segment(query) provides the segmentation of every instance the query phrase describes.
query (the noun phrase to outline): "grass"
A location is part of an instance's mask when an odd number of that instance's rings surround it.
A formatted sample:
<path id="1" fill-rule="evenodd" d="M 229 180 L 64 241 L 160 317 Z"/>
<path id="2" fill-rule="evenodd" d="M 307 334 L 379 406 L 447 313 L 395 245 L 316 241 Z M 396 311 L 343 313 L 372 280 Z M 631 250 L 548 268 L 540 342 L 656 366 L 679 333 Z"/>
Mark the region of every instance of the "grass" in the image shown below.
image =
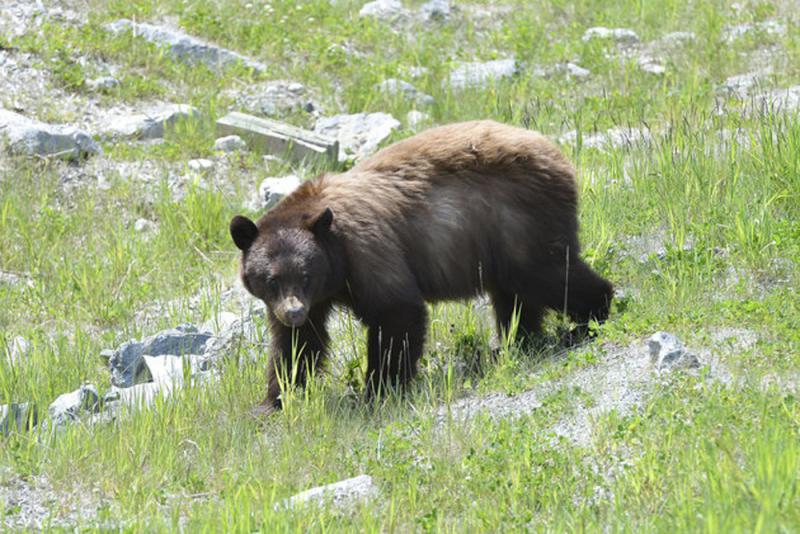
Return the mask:
<path id="1" fill-rule="evenodd" d="M 385 111 L 402 120 L 414 104 L 379 93 L 374 85 L 391 76 L 407 79 L 436 100 L 427 111 L 435 124 L 484 117 L 527 126 L 555 136 L 573 129 L 585 135 L 615 127 L 648 128 L 651 142 L 606 150 L 564 145 L 581 176 L 581 235 L 585 259 L 625 291 L 596 343 L 553 358 L 550 347 L 530 354 L 508 345 L 492 360 L 492 321 L 485 307 L 459 303 L 432 306 L 429 341 L 412 394 L 371 409 L 357 401 L 365 363 L 365 333 L 347 315 L 335 337 L 330 371 L 288 399 L 285 411 L 262 426 L 244 415 L 262 397 L 267 353 L 245 345 L 223 362 L 219 383 L 188 388 L 148 410 L 108 423 L 0 437 L 0 486 L 15 477 L 45 476 L 62 496 L 88 494 L 102 505 L 96 517 L 78 520 L 79 529 L 120 528 L 127 531 L 624 531 L 791 532 L 800 529 L 800 410 L 796 389 L 762 385 L 764 376 L 797 377 L 800 369 L 800 224 L 800 122 L 796 113 L 752 112 L 749 102 L 720 96 L 715 89 L 726 77 L 759 68 L 758 53 L 777 46 L 766 89 L 800 84 L 800 33 L 784 2 L 637 2 L 475 2 L 490 11 L 509 4 L 512 13 L 473 17 L 461 2 L 448 21 L 409 30 L 356 16 L 362 2 L 90 1 L 85 25 L 49 19 L 39 30 L 13 39 L 0 36 L 0 47 L 28 52 L 56 86 L 71 94 L 88 95 L 86 81 L 103 73 L 104 62 L 118 66 L 120 86 L 95 96 L 103 107 L 122 101 L 134 106 L 156 99 L 189 103 L 201 110 L 204 120 L 180 125 L 159 144 L 105 143 L 106 187 L 63 188 L 63 178 L 77 169 L 55 162 L 0 159 L 0 271 L 29 274 L 34 286 L 0 284 L 0 350 L 17 335 L 32 341 L 30 355 L 15 366 L 0 357 L 0 403 L 33 401 L 43 410 L 57 396 L 90 381 L 105 391 L 110 382 L 99 351 L 186 321 L 198 324 L 218 312 L 220 293 L 236 276 L 237 254 L 227 234 L 227 220 L 242 209 L 262 177 L 292 172 L 310 176 L 323 169 L 264 162 L 253 154 L 223 160 L 213 153 L 213 121 L 234 103 L 227 90 L 279 78 L 302 82 L 327 113 Z M 513 419 L 439 419 L 437 409 L 465 396 L 499 391 L 512 395 L 598 365 L 606 348 L 638 343 L 656 330 L 673 331 L 694 348 L 714 347 L 713 333 L 723 328 L 746 328 L 759 338 L 752 348 L 720 347 L 720 357 L 737 381 L 726 385 L 705 374 L 672 376 L 634 412 L 599 415 L 587 447 L 554 435 L 553 424 L 598 401 L 582 389 L 560 388 L 542 398 L 542 408 Z M 182 64 L 130 34 L 110 36 L 102 25 L 122 17 L 143 21 L 172 20 L 188 32 L 250 55 L 270 67 L 262 76 L 234 66 L 221 73 Z M 620 60 L 609 43 L 580 40 L 586 27 L 631 27 L 645 43 L 674 31 L 692 31 L 697 37 L 663 59 L 668 73 L 659 78 L 638 70 L 634 57 Z M 274 505 L 295 492 L 362 473 L 373 475 L 380 497 L 351 509 L 274 510 Z M 526 66 L 517 77 L 479 90 L 454 92 L 441 83 L 455 62 L 514 57 Z M 221 169 L 204 184 L 189 178 L 181 199 L 170 192 L 170 177 L 187 177 L 186 160 L 211 157 Z M 784 35 L 754 32 L 729 44 L 723 40 L 726 26 L 778 18 L 788 26 Z M 593 72 L 587 81 L 532 74 L 536 67 L 570 60 Z M 144 162 L 154 169 L 150 182 L 113 169 Z M 40 110 L 40 119 L 72 121 L 75 113 L 67 106 Z M 172 302 L 165 313 L 145 323 L 136 314 L 154 302 Z M 664 254 L 635 249 L 636 238 L 658 236 Z M 140 216 L 159 224 L 150 237 L 132 230 Z M 0 497 L 0 524 L 17 510 Z M 408 79 L 411 66 L 428 69 L 419 79 Z M 401 128 L 392 139 L 412 135 Z M 100 172 L 87 161 L 86 174 Z M 549 334 L 560 326 L 551 317 Z"/>

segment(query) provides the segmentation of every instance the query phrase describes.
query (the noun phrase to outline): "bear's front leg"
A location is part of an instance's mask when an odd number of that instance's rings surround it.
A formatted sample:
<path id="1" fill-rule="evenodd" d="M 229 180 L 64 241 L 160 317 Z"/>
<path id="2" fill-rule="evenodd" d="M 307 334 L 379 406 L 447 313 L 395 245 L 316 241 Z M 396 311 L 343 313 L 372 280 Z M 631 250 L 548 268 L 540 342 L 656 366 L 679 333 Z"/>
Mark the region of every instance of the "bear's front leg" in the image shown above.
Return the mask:
<path id="1" fill-rule="evenodd" d="M 404 387 L 416 374 L 418 361 L 422 353 L 427 327 L 427 311 L 424 304 L 412 305 L 405 304 L 388 308 L 381 313 L 374 314 L 368 322 L 368 365 L 365 383 L 366 387 L 365 396 L 369 400 L 379 397 L 390 387 Z"/>
<path id="2" fill-rule="evenodd" d="M 304 324 L 299 327 L 289 327 L 283 324 L 269 311 L 269 320 L 271 339 L 271 354 L 267 374 L 267 396 L 258 409 L 258 413 L 266 415 L 282 408 L 281 395 L 281 387 L 304 386 L 308 375 L 324 363 L 329 340 L 325 322 L 331 306 L 325 305 L 312 310 Z"/>

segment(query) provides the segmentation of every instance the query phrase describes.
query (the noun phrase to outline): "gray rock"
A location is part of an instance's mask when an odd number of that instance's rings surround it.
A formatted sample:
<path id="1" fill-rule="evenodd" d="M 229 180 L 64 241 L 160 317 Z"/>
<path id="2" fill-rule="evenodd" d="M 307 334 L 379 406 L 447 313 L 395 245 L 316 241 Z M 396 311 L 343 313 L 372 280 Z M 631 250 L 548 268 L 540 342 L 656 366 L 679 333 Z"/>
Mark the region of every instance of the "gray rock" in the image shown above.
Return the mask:
<path id="1" fill-rule="evenodd" d="M 400 122 L 390 115 L 378 112 L 379 113 L 364 113 L 339 115 L 319 119 L 314 128 L 315 132 L 329 137 L 338 140 L 340 145 L 340 152 L 339 159 L 343 161 L 348 159 L 352 153 L 356 160 L 361 159 L 373 153 L 381 142 L 400 126 Z"/>
<path id="2" fill-rule="evenodd" d="M 448 83 L 451 88 L 458 89 L 482 87 L 498 80 L 510 78 L 517 74 L 519 69 L 516 60 L 513 58 L 483 62 L 467 62 L 461 63 L 449 74 Z"/>
<path id="3" fill-rule="evenodd" d="M 201 158 L 199 159 L 193 159 L 188 161 L 187 165 L 190 170 L 196 173 L 204 174 L 210 172 L 214 167 L 214 161 L 207 159 Z"/>
<path id="4" fill-rule="evenodd" d="M 359 17 L 370 17 L 378 20 L 390 22 L 407 18 L 409 14 L 404 8 L 402 3 L 398 0 L 376 0 L 365 4 L 359 11 Z"/>
<path id="5" fill-rule="evenodd" d="M 278 203 L 281 199 L 290 194 L 302 183 L 301 179 L 295 175 L 289 175 L 282 177 L 269 177 L 264 179 L 260 184 L 256 198 L 250 203 L 249 207 L 255 210 L 264 210 L 269 209 Z"/>
<path id="6" fill-rule="evenodd" d="M 0 435 L 7 436 L 13 432 L 23 432 L 32 429 L 38 422 L 38 411 L 36 405 L 28 402 L 24 403 L 14 403 L 7 405 L 0 405 Z"/>
<path id="7" fill-rule="evenodd" d="M 414 130 L 418 130 L 426 124 L 430 123 L 431 119 L 429 115 L 426 113 L 414 110 L 408 112 L 406 116 L 406 125 L 408 129 Z"/>
<path id="8" fill-rule="evenodd" d="M 657 60 L 651 56 L 646 54 L 641 54 L 637 60 L 637 65 L 640 70 L 646 73 L 658 75 L 662 75 L 666 72 L 666 68 Z"/>
<path id="9" fill-rule="evenodd" d="M 260 309 L 240 314 L 225 319 L 227 324 L 222 324 L 218 334 L 208 342 L 203 358 L 207 368 L 212 368 L 221 361 L 239 354 L 243 348 L 249 350 L 251 358 L 254 362 L 263 352 L 263 348 L 259 345 L 264 327 L 264 309 Z M 247 298 L 252 300 L 251 296 Z"/>
<path id="10" fill-rule="evenodd" d="M 384 81 L 376 85 L 376 89 L 381 92 L 391 96 L 401 96 L 405 99 L 416 103 L 420 105 L 432 105 L 434 101 L 433 97 L 421 92 L 413 85 L 405 81 L 399 79 L 391 78 Z"/>
<path id="11" fill-rule="evenodd" d="M 451 10 L 450 4 L 448 0 L 431 0 L 420 6 L 420 12 L 423 18 L 428 21 L 434 20 L 439 21 L 444 21 L 449 17 Z"/>
<path id="12" fill-rule="evenodd" d="M 78 419 L 82 413 L 94 413 L 98 411 L 99 407 L 99 396 L 95 385 L 87 384 L 72 392 L 60 395 L 49 407 L 48 411 L 53 424 L 58 427 L 74 421 Z"/>
<path id="13" fill-rule="evenodd" d="M 701 365 L 696 355 L 688 352 L 678 338 L 672 334 L 664 332 L 657 332 L 650 337 L 648 341 L 648 347 L 652 364 L 659 369 L 696 368 Z"/>
<path id="14" fill-rule="evenodd" d="M 769 20 L 755 23 L 746 23 L 732 26 L 728 26 L 723 30 L 722 37 L 723 41 L 730 44 L 736 40 L 751 34 L 764 34 L 770 36 L 780 36 L 786 34 L 786 25 L 774 20 Z"/>
<path id="15" fill-rule="evenodd" d="M 379 490 L 370 475 L 361 475 L 356 477 L 344 480 L 328 485 L 316 487 L 295 495 L 285 500 L 281 504 L 275 506 L 275 510 L 288 509 L 312 505 L 320 506 L 329 505 L 336 508 L 347 508 L 366 501 L 377 496 Z"/>
<path id="16" fill-rule="evenodd" d="M 756 95 L 755 100 L 756 105 L 763 111 L 768 112 L 774 111 L 781 112 L 792 112 L 800 109 L 800 85 L 796 85 L 791 87 L 773 90 L 762 94 Z"/>
<path id="17" fill-rule="evenodd" d="M 214 150 L 217 151 L 226 152 L 243 151 L 247 149 L 247 144 L 242 138 L 236 135 L 230 135 L 215 139 Z"/>
<path id="18" fill-rule="evenodd" d="M 107 91 L 112 89 L 120 85 L 120 83 L 117 79 L 112 76 L 103 76 L 93 79 L 87 80 L 86 83 L 87 88 L 93 91 Z"/>
<path id="19" fill-rule="evenodd" d="M 15 336 L 8 342 L 4 352 L 6 360 L 10 365 L 17 365 L 27 358 L 30 352 L 31 348 L 30 342 L 26 339 L 20 336 Z"/>
<path id="20" fill-rule="evenodd" d="M 266 65 L 238 53 L 209 43 L 189 35 L 177 29 L 143 23 L 137 23 L 124 18 L 104 26 L 107 30 L 115 34 L 130 31 L 148 41 L 166 48 L 175 59 L 188 64 L 203 64 L 213 70 L 218 70 L 234 64 L 241 64 L 259 73 L 267 71 Z"/>
<path id="21" fill-rule="evenodd" d="M 568 76 L 579 79 L 583 79 L 587 78 L 592 74 L 589 70 L 571 62 L 567 62 L 563 67 L 564 72 L 565 71 Z"/>
<path id="22" fill-rule="evenodd" d="M 718 87 L 717 91 L 722 94 L 742 99 L 746 98 L 753 93 L 753 90 L 767 78 L 771 74 L 772 69 L 768 67 L 767 68 L 729 77 Z"/>
<path id="23" fill-rule="evenodd" d="M 234 100 L 236 106 L 251 114 L 272 117 L 280 117 L 291 113 L 302 112 L 310 113 L 317 110 L 318 106 L 312 99 L 303 85 L 298 83 L 284 80 L 274 80 L 250 85 L 243 89 L 225 91 L 226 95 Z"/>
<path id="24" fill-rule="evenodd" d="M 143 356 L 202 354 L 205 350 L 205 345 L 212 336 L 211 332 L 200 332 L 193 325 L 181 325 L 173 329 L 163 331 L 142 341 L 129 341 L 120 346 L 109 358 L 112 384 L 119 387 L 130 387 L 135 384 L 149 379 Z"/>
<path id="25" fill-rule="evenodd" d="M 639 36 L 633 30 L 622 28 L 616 28 L 612 29 L 604 27 L 592 27 L 587 30 L 582 37 L 582 42 L 588 42 L 595 39 L 612 40 L 617 44 L 629 46 L 639 43 Z"/>
<path id="26" fill-rule="evenodd" d="M 124 115 L 118 115 L 110 117 L 106 126 L 101 128 L 101 134 L 106 137 L 115 138 L 127 138 L 154 139 L 163 138 L 166 127 L 173 127 L 180 121 L 185 120 L 198 119 L 200 115 L 199 111 L 192 106 L 179 104 L 158 104 L 150 107 L 141 112 Z"/>
<path id="27" fill-rule="evenodd" d="M 102 153 L 101 148 L 88 133 L 68 125 L 54 125 L 41 122 L 4 109 L 0 109 L 0 141 L 4 140 L 7 150 L 12 154 L 34 156 L 51 157 L 65 159 L 76 159 Z"/>

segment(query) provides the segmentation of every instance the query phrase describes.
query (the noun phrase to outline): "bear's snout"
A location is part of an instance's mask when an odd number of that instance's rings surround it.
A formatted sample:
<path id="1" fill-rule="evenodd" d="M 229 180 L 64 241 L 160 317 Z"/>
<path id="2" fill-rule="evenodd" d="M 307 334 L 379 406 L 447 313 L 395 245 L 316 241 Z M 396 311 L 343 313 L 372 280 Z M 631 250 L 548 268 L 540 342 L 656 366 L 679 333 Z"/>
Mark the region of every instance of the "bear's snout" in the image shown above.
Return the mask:
<path id="1" fill-rule="evenodd" d="M 301 327 L 307 318 L 307 311 L 306 307 L 301 300 L 294 296 L 291 296 L 284 299 L 275 311 L 275 313 L 279 320 L 287 326 L 294 327 Z"/>

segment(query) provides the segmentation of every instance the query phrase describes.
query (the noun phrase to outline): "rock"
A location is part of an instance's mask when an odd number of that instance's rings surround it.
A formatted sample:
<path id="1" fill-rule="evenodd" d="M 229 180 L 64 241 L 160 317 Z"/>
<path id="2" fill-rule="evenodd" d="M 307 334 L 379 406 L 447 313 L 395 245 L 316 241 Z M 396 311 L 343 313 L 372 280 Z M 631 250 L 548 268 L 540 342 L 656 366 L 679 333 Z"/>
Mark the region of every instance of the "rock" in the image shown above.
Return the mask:
<path id="1" fill-rule="evenodd" d="M 628 128 L 612 128 L 603 133 L 586 133 L 582 135 L 581 142 L 583 147 L 603 150 L 609 148 L 629 148 L 641 144 L 649 143 L 651 140 L 651 135 L 648 129 Z M 561 143 L 576 144 L 578 137 L 577 132 L 574 130 L 564 134 L 556 139 Z"/>
<path id="2" fill-rule="evenodd" d="M 168 397 L 180 386 L 173 383 L 168 383 L 147 382 L 123 388 L 113 387 L 103 396 L 103 405 L 107 411 L 113 415 L 117 414 L 122 407 L 134 410 L 151 406 L 158 396 Z"/>
<path id="3" fill-rule="evenodd" d="M 156 104 L 141 112 L 125 115 L 117 115 L 109 118 L 107 126 L 101 129 L 101 134 L 106 137 L 115 138 L 125 138 L 154 139 L 163 138 L 166 127 L 173 128 L 178 121 L 197 119 L 201 116 L 199 111 L 192 106 L 179 104 Z"/>
<path id="4" fill-rule="evenodd" d="M 104 76 L 93 79 L 86 80 L 86 86 L 89 90 L 94 91 L 107 91 L 115 88 L 120 85 L 120 82 L 115 78 L 111 76 Z"/>
<path id="5" fill-rule="evenodd" d="M 420 6 L 420 12 L 424 20 L 431 21 L 433 20 L 438 21 L 445 21 L 449 16 L 451 10 L 449 0 L 431 0 Z"/>
<path id="6" fill-rule="evenodd" d="M 14 403 L 7 405 L 0 405 L 0 435 L 7 436 L 14 432 L 23 432 L 32 429 L 38 422 L 38 411 L 35 404 L 27 402 L 25 403 Z"/>
<path id="7" fill-rule="evenodd" d="M 401 124 L 389 114 L 379 112 L 377 113 L 363 113 L 338 115 L 319 119 L 315 125 L 314 132 L 338 140 L 340 146 L 339 161 L 347 160 L 351 153 L 357 161 L 371 154 L 377 149 L 380 142 L 387 138 Z"/>
<path id="8" fill-rule="evenodd" d="M 605 27 L 592 27 L 587 30 L 582 37 L 582 42 L 588 42 L 595 39 L 612 40 L 617 44 L 627 46 L 636 45 L 639 41 L 639 37 L 635 32 L 629 29 L 619 28 L 610 29 Z"/>
<path id="9" fill-rule="evenodd" d="M 237 135 L 229 135 L 224 137 L 216 138 L 214 146 L 214 150 L 228 153 L 236 151 L 243 151 L 247 149 L 247 145 L 243 139 Z"/>
<path id="10" fill-rule="evenodd" d="M 60 158 L 65 159 L 78 159 L 92 155 L 102 153 L 101 148 L 88 133 L 68 125 L 53 125 L 34 120 L 4 109 L 0 109 L 0 141 L 4 138 L 7 149 L 11 154 Z"/>
<path id="11" fill-rule="evenodd" d="M 644 54 L 637 59 L 637 64 L 640 70 L 646 73 L 660 75 L 666 73 L 666 68 L 661 64 L 654 58 L 648 55 Z"/>
<path id="12" fill-rule="evenodd" d="M 266 210 L 271 208 L 279 202 L 283 198 L 293 192 L 302 182 L 300 178 L 295 175 L 288 175 L 283 177 L 269 177 L 264 179 L 260 184 L 257 195 L 248 207 L 254 210 Z"/>
<path id="13" fill-rule="evenodd" d="M 239 64 L 243 65 L 258 73 L 264 72 L 268 69 L 266 65 L 238 53 L 209 43 L 189 35 L 177 29 L 143 23 L 137 23 L 127 19 L 121 19 L 105 25 L 106 29 L 115 34 L 130 31 L 148 41 L 165 47 L 176 60 L 189 64 L 203 64 L 212 70 L 217 71 L 230 65 Z"/>
<path id="14" fill-rule="evenodd" d="M 742 99 L 747 98 L 759 84 L 763 82 L 772 71 L 768 66 L 767 68 L 729 77 L 717 88 L 717 92 L 726 95 Z"/>
<path id="15" fill-rule="evenodd" d="M 382 21 L 390 22 L 408 18 L 408 13 L 403 7 L 402 3 L 398 0 L 377 0 L 368 3 L 363 6 L 359 12 L 359 18 L 370 17 Z"/>
<path id="16" fill-rule="evenodd" d="M 774 20 L 769 20 L 755 23 L 747 23 L 725 27 L 722 33 L 722 38 L 724 42 L 729 44 L 749 34 L 762 34 L 770 36 L 780 36 L 786 34 L 786 25 Z"/>
<path id="17" fill-rule="evenodd" d="M 800 85 L 779 89 L 756 95 L 755 102 L 760 109 L 765 112 L 792 112 L 800 109 Z"/>
<path id="18" fill-rule="evenodd" d="M 97 412 L 99 408 L 99 396 L 95 385 L 87 384 L 72 392 L 60 395 L 49 407 L 48 411 L 53 424 L 58 427 L 74 421 L 78 419 L 82 412 L 93 413 Z"/>
<path id="19" fill-rule="evenodd" d="M 571 62 L 569 62 L 559 67 L 559 70 L 563 70 L 568 76 L 579 79 L 583 79 L 587 78 L 592 74 L 589 70 Z"/>
<path id="20" fill-rule="evenodd" d="M 328 504 L 336 508 L 347 508 L 366 501 L 378 495 L 378 488 L 370 475 L 361 475 L 356 477 L 344 480 L 328 485 L 316 487 L 295 495 L 275 506 L 275 510 L 296 508 L 302 506 L 314 505 L 319 506 Z"/>
<path id="21" fill-rule="evenodd" d="M 111 381 L 113 385 L 121 387 L 128 387 L 149 379 L 143 356 L 202 354 L 205 350 L 205 345 L 212 336 L 210 332 L 200 332 L 193 325 L 181 325 L 173 329 L 163 331 L 140 342 L 136 341 L 129 341 L 120 346 L 109 358 L 109 364 L 111 371 Z"/>
<path id="22" fill-rule="evenodd" d="M 142 218 L 140 218 L 135 221 L 134 226 L 134 232 L 142 234 L 148 234 L 153 233 L 158 229 L 155 223 L 149 220 Z"/>
<path id="23" fill-rule="evenodd" d="M 214 166 L 214 162 L 208 159 L 193 159 L 188 161 L 187 165 L 190 170 L 196 173 L 204 174 L 210 171 Z"/>
<path id="24" fill-rule="evenodd" d="M 20 336 L 14 336 L 7 344 L 5 348 L 5 357 L 7 362 L 11 365 L 19 365 L 29 355 L 31 348 L 30 342 L 26 339 Z"/>
<path id="25" fill-rule="evenodd" d="M 375 86 L 377 90 L 385 94 L 392 96 L 401 96 L 407 100 L 414 102 L 420 105 L 432 105 L 434 101 L 433 97 L 419 91 L 416 87 L 409 83 L 399 79 L 391 78 L 384 81 Z"/>
<path id="26" fill-rule="evenodd" d="M 149 377 L 148 382 L 152 381 L 160 384 L 167 383 L 174 383 L 180 385 L 184 384 L 184 367 L 188 367 L 188 372 L 190 377 L 196 377 L 201 375 L 201 373 L 208 370 L 207 360 L 203 359 L 200 355 L 193 354 L 184 356 L 174 355 L 148 356 L 143 356 L 144 360 L 145 369 Z"/>
<path id="27" fill-rule="evenodd" d="M 650 337 L 648 341 L 648 347 L 652 364 L 658 369 L 693 368 L 699 367 L 700 363 L 696 355 L 688 352 L 678 338 L 672 334 L 664 332 L 657 332 Z"/>
<path id="28" fill-rule="evenodd" d="M 319 106 L 310 98 L 305 87 L 299 83 L 283 80 L 274 80 L 250 85 L 242 90 L 229 90 L 224 93 L 234 100 L 235 105 L 247 112 L 256 115 L 271 117 L 281 117 L 292 113 L 301 112 L 311 113 L 317 110 Z"/>
<path id="29" fill-rule="evenodd" d="M 511 58 L 484 62 L 464 62 L 459 64 L 450 74 L 448 80 L 449 86 L 454 89 L 460 89 L 480 87 L 484 86 L 501 79 L 511 78 L 518 73 L 518 67 L 515 59 Z"/>
<path id="30" fill-rule="evenodd" d="M 431 118 L 427 113 L 422 112 L 415 110 L 413 110 L 408 112 L 406 116 L 406 125 L 408 129 L 415 130 L 419 130 L 421 126 L 422 126 L 430 122 Z"/>

